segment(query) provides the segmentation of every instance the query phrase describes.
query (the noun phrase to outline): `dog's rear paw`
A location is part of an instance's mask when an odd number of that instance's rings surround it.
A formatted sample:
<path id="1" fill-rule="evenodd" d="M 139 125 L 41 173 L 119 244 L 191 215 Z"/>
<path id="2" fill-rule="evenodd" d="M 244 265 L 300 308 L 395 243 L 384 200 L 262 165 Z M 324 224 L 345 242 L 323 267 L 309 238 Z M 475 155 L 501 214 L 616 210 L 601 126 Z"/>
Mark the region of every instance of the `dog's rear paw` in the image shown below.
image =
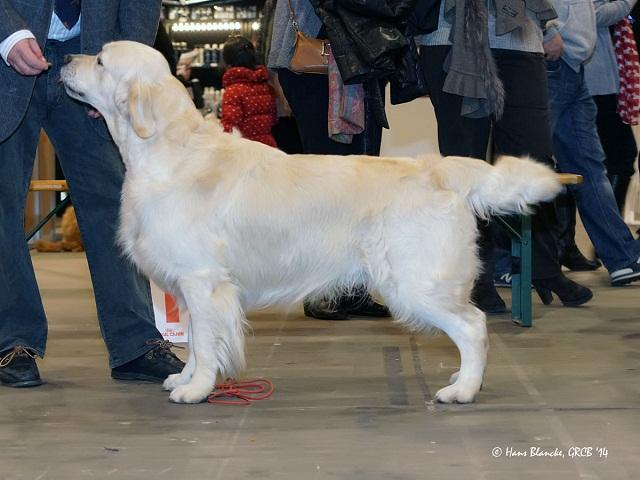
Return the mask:
<path id="1" fill-rule="evenodd" d="M 472 403 L 478 390 L 476 389 L 463 388 L 457 383 L 453 384 L 443 388 L 438 391 L 435 396 L 436 401 L 440 403 Z"/>
<path id="2" fill-rule="evenodd" d="M 200 403 L 204 401 L 212 391 L 212 387 L 202 388 L 189 384 L 184 385 L 177 385 L 172 391 L 169 397 L 172 402 L 177 403 L 188 403 L 192 404 L 196 403 Z"/>
<path id="3" fill-rule="evenodd" d="M 178 386 L 188 384 L 191 378 L 181 373 L 177 374 L 172 374 L 167 377 L 163 384 L 163 390 L 171 391 L 178 387 Z"/>

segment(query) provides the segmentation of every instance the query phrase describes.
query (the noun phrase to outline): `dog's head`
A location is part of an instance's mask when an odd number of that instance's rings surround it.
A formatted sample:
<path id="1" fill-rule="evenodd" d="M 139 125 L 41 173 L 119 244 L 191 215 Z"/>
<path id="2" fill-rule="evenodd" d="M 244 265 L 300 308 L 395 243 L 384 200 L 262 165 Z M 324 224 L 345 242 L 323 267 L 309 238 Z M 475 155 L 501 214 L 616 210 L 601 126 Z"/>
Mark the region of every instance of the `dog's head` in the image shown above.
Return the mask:
<path id="1" fill-rule="evenodd" d="M 156 134 L 159 129 L 159 123 L 170 107 L 175 109 L 176 101 L 193 107 L 186 91 L 172 75 L 165 59 L 159 52 L 143 44 L 129 41 L 117 41 L 105 45 L 101 52 L 94 56 L 84 55 L 71 55 L 66 58 L 67 63 L 62 67 L 61 78 L 67 92 L 71 97 L 94 106 L 107 120 L 110 130 L 131 129 L 140 139 L 146 139 Z M 170 116 L 175 117 L 175 111 Z"/>

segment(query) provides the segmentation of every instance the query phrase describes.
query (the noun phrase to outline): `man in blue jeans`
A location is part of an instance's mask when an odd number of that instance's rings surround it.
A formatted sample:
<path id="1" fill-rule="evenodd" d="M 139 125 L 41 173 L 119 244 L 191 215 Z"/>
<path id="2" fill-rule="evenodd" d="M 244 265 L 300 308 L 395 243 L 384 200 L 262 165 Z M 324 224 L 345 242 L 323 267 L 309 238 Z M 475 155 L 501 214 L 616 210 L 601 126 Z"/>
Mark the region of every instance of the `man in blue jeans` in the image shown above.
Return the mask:
<path id="1" fill-rule="evenodd" d="M 110 357 L 113 378 L 162 382 L 170 374 L 179 372 L 184 365 L 169 349 L 170 343 L 163 340 L 155 327 L 149 285 L 122 256 L 115 242 L 124 169 L 118 152 L 103 122 L 96 113 L 67 96 L 59 79 L 60 68 L 69 54 L 96 54 L 107 41 L 125 39 L 153 43 L 159 19 L 160 0 L 144 0 L 133 2 L 114 0 L 84 0 L 81 9 L 79 0 L 34 1 L 0 0 L 0 104 L 3 108 L 0 124 L 0 251 L 4 253 L 0 266 L 0 384 L 12 387 L 36 386 L 42 384 L 35 359 L 44 355 L 47 335 L 47 323 L 24 233 L 23 220 L 24 206 L 41 128 L 45 130 L 54 145 L 67 179 L 84 241 L 93 284 L 100 326 Z"/>
<path id="2" fill-rule="evenodd" d="M 595 12 L 592 0 L 552 0 L 559 17 L 546 28 L 544 45 L 547 61 L 547 71 L 550 107 L 550 125 L 553 136 L 553 151 L 560 171 L 580 174 L 585 178 L 583 183 L 572 187 L 583 224 L 600 258 L 609 272 L 611 286 L 621 286 L 640 279 L 640 242 L 635 240 L 620 215 L 610 183 L 606 177 L 605 157 L 596 129 L 596 107 L 585 83 L 583 66 L 591 57 L 596 44 L 597 32 Z"/>

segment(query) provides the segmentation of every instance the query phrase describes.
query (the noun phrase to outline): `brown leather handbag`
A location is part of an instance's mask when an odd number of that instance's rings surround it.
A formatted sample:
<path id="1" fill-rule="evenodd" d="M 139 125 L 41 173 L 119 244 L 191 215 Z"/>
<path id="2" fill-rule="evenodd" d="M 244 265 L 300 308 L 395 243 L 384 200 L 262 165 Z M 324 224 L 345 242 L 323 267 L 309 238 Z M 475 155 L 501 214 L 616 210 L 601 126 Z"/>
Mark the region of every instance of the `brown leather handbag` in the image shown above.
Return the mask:
<path id="1" fill-rule="evenodd" d="M 299 29 L 294 12 L 292 7 L 291 0 L 289 0 L 289 7 L 292 20 L 292 24 L 296 31 L 296 39 L 294 53 L 290 63 L 289 69 L 294 72 L 299 73 L 328 74 L 328 58 L 330 51 L 330 44 L 327 40 L 311 38 L 303 34 Z"/>

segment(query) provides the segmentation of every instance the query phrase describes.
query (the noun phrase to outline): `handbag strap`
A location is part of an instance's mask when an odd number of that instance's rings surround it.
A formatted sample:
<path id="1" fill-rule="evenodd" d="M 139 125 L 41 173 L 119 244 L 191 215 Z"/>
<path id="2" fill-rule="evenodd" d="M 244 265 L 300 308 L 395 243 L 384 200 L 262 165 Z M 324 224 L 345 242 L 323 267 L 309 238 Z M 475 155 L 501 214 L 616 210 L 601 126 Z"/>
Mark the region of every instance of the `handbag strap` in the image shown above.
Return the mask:
<path id="1" fill-rule="evenodd" d="M 292 25 L 297 32 L 299 32 L 300 31 L 296 16 L 293 8 L 291 0 L 288 0 L 288 4 L 290 12 L 290 16 Z"/>

